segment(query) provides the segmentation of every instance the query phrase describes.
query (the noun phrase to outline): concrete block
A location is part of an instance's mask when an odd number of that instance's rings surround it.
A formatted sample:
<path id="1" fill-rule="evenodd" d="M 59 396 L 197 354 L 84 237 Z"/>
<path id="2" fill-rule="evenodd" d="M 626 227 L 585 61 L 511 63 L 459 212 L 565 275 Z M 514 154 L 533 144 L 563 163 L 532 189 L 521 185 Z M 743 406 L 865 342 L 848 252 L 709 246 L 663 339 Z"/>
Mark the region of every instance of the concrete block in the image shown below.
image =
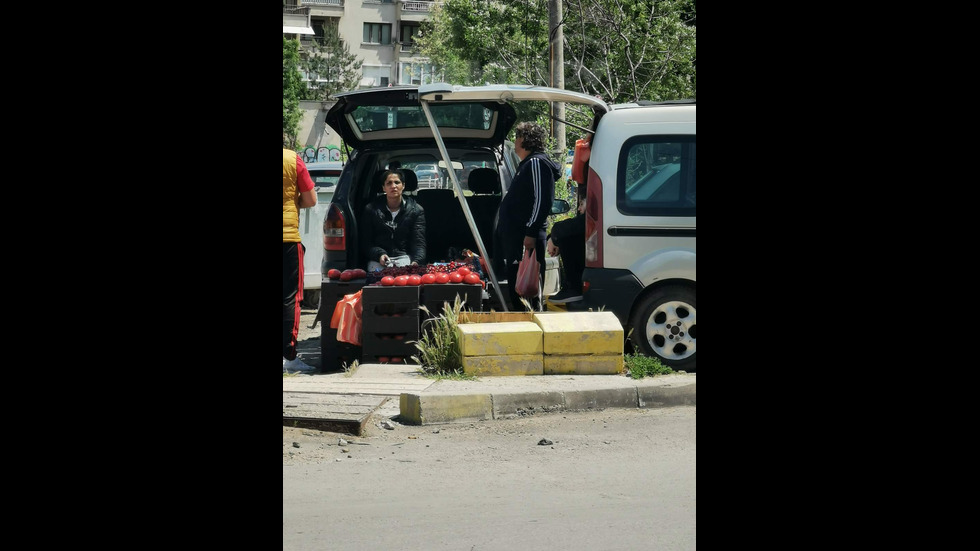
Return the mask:
<path id="1" fill-rule="evenodd" d="M 451 395 L 408 393 L 401 393 L 400 398 L 400 419 L 406 423 L 418 425 L 489 420 L 493 419 L 492 402 L 490 394 L 473 394 Z"/>
<path id="2" fill-rule="evenodd" d="M 534 314 L 534 322 L 543 330 L 543 353 L 547 355 L 568 355 L 572 354 L 597 355 L 624 354 L 624 330 L 617 317 L 612 312 L 602 311 L 600 312 L 546 312 Z"/>
<path id="3" fill-rule="evenodd" d="M 462 356 L 488 356 L 542 354 L 542 331 L 539 325 L 533 322 L 502 322 L 500 323 L 471 323 L 458 325 L 458 333 Z"/>
<path id="4" fill-rule="evenodd" d="M 624 359 L 622 354 L 616 355 L 544 355 L 544 363 L 543 374 L 548 375 L 565 375 L 569 374 L 582 375 L 605 375 L 622 374 L 624 370 Z"/>
<path id="5" fill-rule="evenodd" d="M 462 356 L 462 363 L 464 374 L 478 376 L 511 376 L 544 375 L 543 356 L 539 354 L 514 354 L 490 356 Z"/>

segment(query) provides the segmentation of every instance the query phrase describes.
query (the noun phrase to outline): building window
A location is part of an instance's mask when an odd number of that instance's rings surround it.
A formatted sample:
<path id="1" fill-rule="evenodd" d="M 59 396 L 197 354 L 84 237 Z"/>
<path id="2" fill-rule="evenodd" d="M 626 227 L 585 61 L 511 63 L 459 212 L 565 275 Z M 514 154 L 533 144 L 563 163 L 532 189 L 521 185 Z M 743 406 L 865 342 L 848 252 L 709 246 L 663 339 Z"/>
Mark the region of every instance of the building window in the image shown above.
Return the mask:
<path id="1" fill-rule="evenodd" d="M 400 27 L 399 39 L 402 44 L 409 47 L 414 46 L 415 38 L 419 30 L 420 26 L 415 23 L 403 23 Z"/>
<path id="2" fill-rule="evenodd" d="M 363 33 L 362 42 L 373 44 L 391 44 L 391 24 L 371 23 L 365 23 L 363 26 Z"/>
<path id="3" fill-rule="evenodd" d="M 442 77 L 436 73 L 432 64 L 415 62 L 413 63 L 399 63 L 399 84 L 415 85 L 428 84 L 440 81 Z"/>

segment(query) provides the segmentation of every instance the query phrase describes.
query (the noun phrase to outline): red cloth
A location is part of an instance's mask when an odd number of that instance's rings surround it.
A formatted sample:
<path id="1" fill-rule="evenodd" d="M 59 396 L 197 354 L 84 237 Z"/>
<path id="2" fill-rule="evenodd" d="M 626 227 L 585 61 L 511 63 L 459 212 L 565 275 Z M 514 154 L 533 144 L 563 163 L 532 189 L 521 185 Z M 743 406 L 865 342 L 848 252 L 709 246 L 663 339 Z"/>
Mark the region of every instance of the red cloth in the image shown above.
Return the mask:
<path id="1" fill-rule="evenodd" d="M 337 341 L 346 342 L 357 346 L 361 346 L 362 313 L 363 307 L 361 298 L 363 292 L 360 290 L 355 293 L 346 295 L 337 302 L 329 327 L 337 329 Z"/>

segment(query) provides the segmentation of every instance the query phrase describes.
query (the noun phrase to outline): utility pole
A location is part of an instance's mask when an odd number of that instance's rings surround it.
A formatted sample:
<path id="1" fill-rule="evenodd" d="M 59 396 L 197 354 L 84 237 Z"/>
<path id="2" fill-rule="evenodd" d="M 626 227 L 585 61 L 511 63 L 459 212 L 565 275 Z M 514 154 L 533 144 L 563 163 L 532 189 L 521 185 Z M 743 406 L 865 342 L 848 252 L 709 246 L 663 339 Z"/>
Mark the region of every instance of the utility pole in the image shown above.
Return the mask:
<path id="1" fill-rule="evenodd" d="M 563 33 L 561 21 L 563 17 L 561 0 L 549 0 L 549 30 L 551 87 L 560 89 L 564 89 Z M 565 104 L 561 102 L 554 102 L 551 106 L 552 113 L 551 132 L 557 143 L 557 147 L 561 149 L 559 158 L 563 163 L 568 151 L 564 124 L 553 119 L 565 120 Z"/>

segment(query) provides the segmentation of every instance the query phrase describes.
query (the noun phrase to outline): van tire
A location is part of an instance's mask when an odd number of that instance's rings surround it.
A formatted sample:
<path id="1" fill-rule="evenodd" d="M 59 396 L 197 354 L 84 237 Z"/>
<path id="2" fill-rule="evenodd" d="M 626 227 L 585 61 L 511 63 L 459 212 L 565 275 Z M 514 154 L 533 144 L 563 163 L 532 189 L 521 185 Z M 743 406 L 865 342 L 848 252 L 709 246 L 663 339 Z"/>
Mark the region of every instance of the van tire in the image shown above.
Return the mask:
<path id="1" fill-rule="evenodd" d="M 647 356 L 657 358 L 676 371 L 696 372 L 696 291 L 684 286 L 673 285 L 659 288 L 643 298 L 638 305 L 630 321 L 632 345 L 635 351 Z"/>

